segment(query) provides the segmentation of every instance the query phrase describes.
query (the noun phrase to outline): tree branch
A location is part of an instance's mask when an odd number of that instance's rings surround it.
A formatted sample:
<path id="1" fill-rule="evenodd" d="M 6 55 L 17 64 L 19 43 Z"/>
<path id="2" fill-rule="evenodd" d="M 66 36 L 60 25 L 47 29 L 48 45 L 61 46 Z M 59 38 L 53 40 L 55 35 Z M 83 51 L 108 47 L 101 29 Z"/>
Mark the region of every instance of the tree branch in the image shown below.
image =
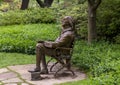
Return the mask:
<path id="1" fill-rule="evenodd" d="M 96 10 L 101 3 L 101 0 L 97 0 L 93 7 L 93 10 Z"/>

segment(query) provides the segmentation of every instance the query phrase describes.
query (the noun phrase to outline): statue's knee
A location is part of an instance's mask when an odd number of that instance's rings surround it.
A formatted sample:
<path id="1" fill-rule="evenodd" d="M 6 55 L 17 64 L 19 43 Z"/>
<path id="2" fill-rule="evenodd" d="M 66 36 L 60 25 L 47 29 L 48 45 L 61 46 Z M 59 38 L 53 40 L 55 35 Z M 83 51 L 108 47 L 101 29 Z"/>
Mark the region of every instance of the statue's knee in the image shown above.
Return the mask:
<path id="1" fill-rule="evenodd" d="M 39 43 L 37 45 L 36 43 L 36 48 L 42 48 L 43 46 L 43 44 Z"/>

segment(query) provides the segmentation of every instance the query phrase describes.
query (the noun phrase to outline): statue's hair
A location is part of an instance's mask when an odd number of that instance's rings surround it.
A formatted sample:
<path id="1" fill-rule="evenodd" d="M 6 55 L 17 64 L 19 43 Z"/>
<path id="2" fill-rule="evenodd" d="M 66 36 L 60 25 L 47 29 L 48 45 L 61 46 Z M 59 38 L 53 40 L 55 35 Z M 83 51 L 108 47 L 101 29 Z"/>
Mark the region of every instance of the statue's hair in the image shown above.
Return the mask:
<path id="1" fill-rule="evenodd" d="M 66 16 L 63 18 L 67 18 L 71 27 L 72 27 L 72 30 L 75 30 L 75 23 L 72 17 L 70 16 Z"/>

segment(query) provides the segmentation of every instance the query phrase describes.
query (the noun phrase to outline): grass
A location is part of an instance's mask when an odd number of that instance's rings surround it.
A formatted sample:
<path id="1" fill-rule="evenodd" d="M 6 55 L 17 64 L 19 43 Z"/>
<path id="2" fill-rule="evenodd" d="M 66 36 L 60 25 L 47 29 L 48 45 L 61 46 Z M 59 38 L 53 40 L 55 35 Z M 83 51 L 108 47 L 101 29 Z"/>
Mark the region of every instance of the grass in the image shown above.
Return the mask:
<path id="1" fill-rule="evenodd" d="M 10 53 L 0 52 L 0 68 L 1 68 L 14 65 L 18 65 L 31 64 L 35 64 L 36 62 L 36 55 L 31 55 L 19 53 Z M 50 59 L 50 57 L 48 56 L 46 56 L 46 61 Z M 55 61 L 53 60 L 52 60 L 53 62 Z"/>
<path id="2" fill-rule="evenodd" d="M 13 65 L 19 65 L 26 64 L 30 64 L 35 63 L 35 55 L 19 54 L 21 53 L 17 54 L 19 53 L 5 53 L 1 52 L 0 55 L 0 68 Z"/>

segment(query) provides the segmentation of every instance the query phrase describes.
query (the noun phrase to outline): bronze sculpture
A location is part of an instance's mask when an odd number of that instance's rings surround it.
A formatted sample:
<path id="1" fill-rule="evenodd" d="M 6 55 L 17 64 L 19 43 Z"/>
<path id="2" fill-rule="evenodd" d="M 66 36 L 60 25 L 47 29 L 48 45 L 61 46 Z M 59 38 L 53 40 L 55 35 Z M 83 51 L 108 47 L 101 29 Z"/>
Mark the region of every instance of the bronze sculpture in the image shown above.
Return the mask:
<path id="1" fill-rule="evenodd" d="M 60 35 L 54 42 L 48 41 L 38 41 L 37 45 L 36 46 L 36 68 L 34 70 L 30 70 L 28 71 L 32 73 L 35 72 L 40 72 L 42 74 L 48 74 L 48 71 L 46 62 L 45 55 L 52 56 L 56 55 L 55 54 L 55 49 L 58 47 L 70 47 L 72 43 L 73 39 L 74 41 L 75 36 L 75 32 L 74 21 L 72 17 L 70 16 L 66 16 L 61 20 L 62 24 L 62 30 Z M 42 69 L 41 70 L 40 64 L 42 65 Z"/>

